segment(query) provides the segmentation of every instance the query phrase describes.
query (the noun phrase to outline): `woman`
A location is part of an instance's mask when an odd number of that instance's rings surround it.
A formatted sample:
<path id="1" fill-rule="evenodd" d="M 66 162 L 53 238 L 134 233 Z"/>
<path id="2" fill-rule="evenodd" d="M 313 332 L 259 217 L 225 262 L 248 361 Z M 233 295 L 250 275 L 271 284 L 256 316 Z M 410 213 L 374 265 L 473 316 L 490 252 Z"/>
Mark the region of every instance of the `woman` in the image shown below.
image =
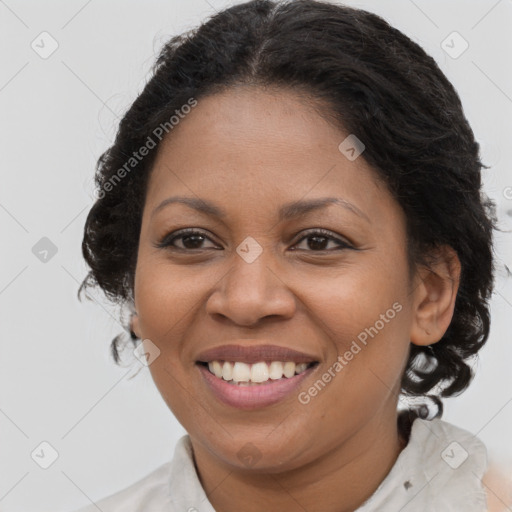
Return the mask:
<path id="1" fill-rule="evenodd" d="M 467 361 L 479 351 L 489 337 L 489 301 L 493 287 L 493 231 L 496 221 L 493 204 L 482 192 L 480 151 L 454 88 L 429 56 L 416 44 L 373 13 L 311 0 L 280 2 L 254 0 L 220 12 L 197 29 L 169 40 L 158 57 L 152 78 L 121 121 L 114 145 L 100 158 L 96 178 L 98 197 L 87 218 L 82 247 L 91 270 L 81 289 L 98 285 L 110 298 L 132 309 L 127 329 L 167 404 L 188 433 L 177 444 L 174 458 L 142 480 L 84 510 L 123 511 L 175 510 L 222 511 L 410 511 L 487 510 L 483 479 L 487 463 L 485 445 L 470 433 L 442 420 L 442 398 L 464 391 L 473 376 Z M 117 362 L 120 336 L 113 341 L 113 355 Z"/>

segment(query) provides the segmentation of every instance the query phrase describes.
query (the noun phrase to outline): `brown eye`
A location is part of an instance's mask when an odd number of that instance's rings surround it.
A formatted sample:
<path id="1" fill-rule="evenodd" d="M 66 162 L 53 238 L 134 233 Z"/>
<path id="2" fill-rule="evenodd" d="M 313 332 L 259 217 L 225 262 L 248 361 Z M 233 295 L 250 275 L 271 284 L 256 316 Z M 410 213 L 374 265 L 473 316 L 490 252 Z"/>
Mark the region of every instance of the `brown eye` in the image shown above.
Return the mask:
<path id="1" fill-rule="evenodd" d="M 167 235 L 155 246 L 159 248 L 167 248 L 181 250 L 185 251 L 190 250 L 200 250 L 205 248 L 201 246 L 205 240 L 211 240 L 204 232 L 189 228 L 190 229 L 181 230 Z M 182 247 L 176 245 L 175 240 L 181 240 Z"/>
<path id="2" fill-rule="evenodd" d="M 329 249 L 326 247 L 330 241 L 335 242 L 338 250 L 352 248 L 348 243 L 334 236 L 331 232 L 322 229 L 318 229 L 309 232 L 304 236 L 300 239 L 298 243 L 300 243 L 305 240 L 311 240 L 307 243 L 307 247 L 315 252 L 325 251 L 326 250 L 331 251 L 334 249 Z"/>
<path id="3" fill-rule="evenodd" d="M 213 247 L 203 247 L 204 241 L 212 239 L 203 232 L 192 228 L 189 228 L 171 233 L 167 235 L 159 242 L 155 246 L 158 248 L 183 251 L 190 251 L 208 249 Z M 349 243 L 335 236 L 329 231 L 321 229 L 316 229 L 308 232 L 298 241 L 296 245 L 308 240 L 306 249 L 298 249 L 301 250 L 308 250 L 315 252 L 329 251 L 353 248 Z M 327 247 L 330 241 L 335 243 L 335 249 Z M 175 241 L 180 241 L 181 246 L 177 245 Z"/>

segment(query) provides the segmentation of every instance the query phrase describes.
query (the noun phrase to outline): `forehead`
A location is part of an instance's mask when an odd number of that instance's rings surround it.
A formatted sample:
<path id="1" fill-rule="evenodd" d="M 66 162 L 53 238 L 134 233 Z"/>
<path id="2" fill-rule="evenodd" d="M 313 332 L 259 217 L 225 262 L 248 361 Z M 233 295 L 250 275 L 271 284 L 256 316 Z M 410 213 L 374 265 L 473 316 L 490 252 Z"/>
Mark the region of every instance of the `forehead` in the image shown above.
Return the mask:
<path id="1" fill-rule="evenodd" d="M 198 100 L 197 106 L 179 122 L 163 141 L 154 164 L 148 189 L 147 202 L 153 205 L 171 195 L 186 195 L 210 198 L 258 211 L 305 197 L 309 198 L 335 196 L 349 200 L 375 216 L 382 215 L 382 208 L 398 208 L 383 183 L 379 182 L 377 173 L 360 157 L 350 161 L 338 148 L 349 134 L 332 125 L 321 115 L 316 103 L 304 95 L 290 90 L 263 89 L 252 86 L 239 86 Z"/>

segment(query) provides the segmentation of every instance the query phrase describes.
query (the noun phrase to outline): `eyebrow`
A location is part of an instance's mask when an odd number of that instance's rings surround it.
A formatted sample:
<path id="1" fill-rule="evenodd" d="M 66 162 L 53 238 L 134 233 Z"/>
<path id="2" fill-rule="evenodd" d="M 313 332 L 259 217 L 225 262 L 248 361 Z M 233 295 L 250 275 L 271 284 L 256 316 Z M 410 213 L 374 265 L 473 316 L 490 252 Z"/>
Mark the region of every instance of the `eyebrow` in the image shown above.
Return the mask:
<path id="1" fill-rule="evenodd" d="M 353 204 L 341 198 L 333 197 L 325 197 L 308 200 L 300 200 L 285 204 L 279 210 L 278 217 L 280 221 L 288 220 L 328 206 L 334 204 L 342 207 L 365 220 L 371 224 L 370 220 L 366 214 Z M 162 201 L 152 212 L 151 217 L 168 205 L 176 203 L 183 204 L 204 214 L 224 219 L 228 216 L 226 212 L 208 200 L 198 198 L 182 196 L 173 196 Z"/>

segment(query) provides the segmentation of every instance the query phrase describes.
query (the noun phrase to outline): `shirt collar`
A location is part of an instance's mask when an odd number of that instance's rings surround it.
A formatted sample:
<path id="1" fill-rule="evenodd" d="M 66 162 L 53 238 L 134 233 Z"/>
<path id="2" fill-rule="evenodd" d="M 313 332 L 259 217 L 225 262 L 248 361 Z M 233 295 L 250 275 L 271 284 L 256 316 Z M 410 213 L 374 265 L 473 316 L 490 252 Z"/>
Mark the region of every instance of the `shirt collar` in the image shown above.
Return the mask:
<path id="1" fill-rule="evenodd" d="M 447 512 L 464 510 L 464 512 L 482 512 L 486 510 L 486 497 L 481 481 L 487 466 L 487 454 L 485 446 L 477 437 L 462 429 L 440 419 L 427 420 L 418 418 L 413 423 L 408 444 L 399 455 L 391 470 L 373 494 L 356 512 L 428 512 L 432 510 Z M 169 496 L 170 500 L 169 512 L 188 511 L 215 512 L 201 484 L 195 467 L 190 437 L 186 434 L 177 442 L 171 466 Z"/>

